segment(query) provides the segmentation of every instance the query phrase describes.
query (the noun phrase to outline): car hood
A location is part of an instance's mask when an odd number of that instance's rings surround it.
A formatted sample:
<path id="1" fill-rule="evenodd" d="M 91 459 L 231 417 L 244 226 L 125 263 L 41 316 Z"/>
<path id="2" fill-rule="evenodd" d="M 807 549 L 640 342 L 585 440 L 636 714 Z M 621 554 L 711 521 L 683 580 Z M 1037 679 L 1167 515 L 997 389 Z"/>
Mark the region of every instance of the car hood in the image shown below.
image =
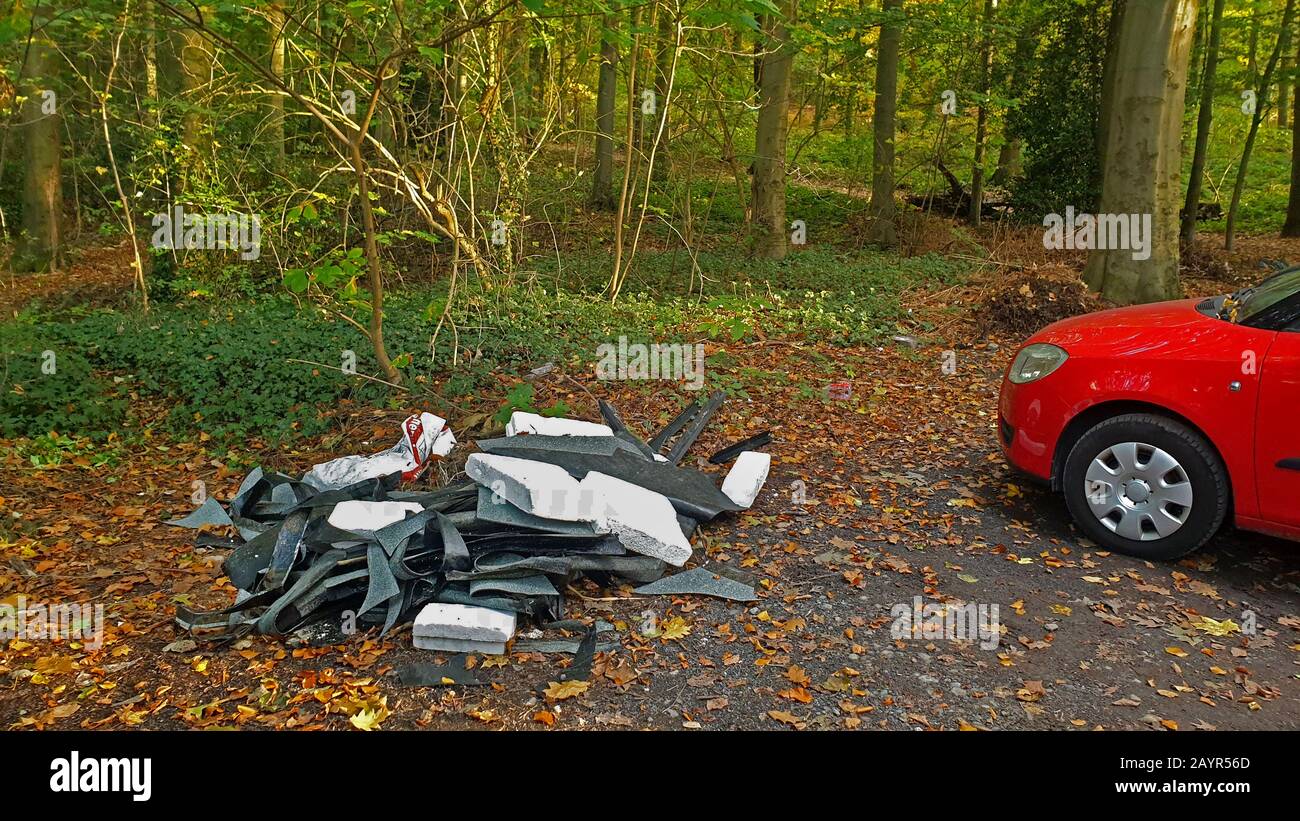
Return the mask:
<path id="1" fill-rule="evenodd" d="M 1107 310 L 1069 318 L 1045 327 L 1027 341 L 1031 343 L 1051 343 L 1063 348 L 1073 356 L 1098 354 L 1136 356 L 1145 354 L 1161 356 L 1193 350 L 1210 341 L 1233 335 L 1245 329 L 1202 312 L 1197 307 L 1204 299 L 1183 299 Z"/>

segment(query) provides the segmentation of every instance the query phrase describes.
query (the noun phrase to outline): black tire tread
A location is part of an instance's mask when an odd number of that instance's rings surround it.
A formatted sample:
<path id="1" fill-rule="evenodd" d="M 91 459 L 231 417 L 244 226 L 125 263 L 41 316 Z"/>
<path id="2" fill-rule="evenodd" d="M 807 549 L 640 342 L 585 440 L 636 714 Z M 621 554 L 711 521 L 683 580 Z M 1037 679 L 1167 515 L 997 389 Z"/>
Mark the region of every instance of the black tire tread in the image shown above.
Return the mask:
<path id="1" fill-rule="evenodd" d="M 1226 519 L 1231 500 L 1231 487 L 1223 461 L 1202 435 L 1176 419 L 1154 413 L 1139 412 L 1122 414 L 1105 419 L 1084 432 L 1074 444 L 1066 458 L 1062 473 L 1062 483 L 1070 512 L 1078 524 L 1085 515 L 1091 515 L 1090 511 L 1077 511 L 1066 479 L 1072 472 L 1071 468 L 1082 443 L 1111 428 L 1122 425 L 1147 425 L 1155 427 L 1176 438 L 1197 453 L 1210 472 L 1215 487 L 1221 490 L 1216 499 L 1217 506 L 1210 523 L 1200 538 L 1193 543 L 1169 551 L 1169 545 L 1161 545 L 1162 540 L 1152 543 L 1137 543 L 1141 545 L 1154 545 L 1155 549 L 1148 548 L 1123 551 L 1143 558 L 1174 559 L 1197 550 L 1217 534 Z"/>

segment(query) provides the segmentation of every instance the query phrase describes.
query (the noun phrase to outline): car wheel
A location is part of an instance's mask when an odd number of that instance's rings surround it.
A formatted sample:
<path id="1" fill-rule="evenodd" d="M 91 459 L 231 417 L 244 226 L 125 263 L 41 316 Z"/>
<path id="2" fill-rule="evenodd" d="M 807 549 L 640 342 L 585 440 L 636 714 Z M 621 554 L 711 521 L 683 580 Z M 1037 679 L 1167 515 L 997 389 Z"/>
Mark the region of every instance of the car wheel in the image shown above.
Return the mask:
<path id="1" fill-rule="evenodd" d="M 1205 438 L 1179 422 L 1153 414 L 1139 413 L 1111 417 L 1088 430 L 1075 444 L 1067 456 L 1062 477 L 1067 506 L 1077 525 L 1087 537 L 1107 548 L 1142 558 L 1163 560 L 1177 558 L 1199 548 L 1217 532 L 1225 519 L 1229 500 L 1229 486 L 1224 466 Z"/>

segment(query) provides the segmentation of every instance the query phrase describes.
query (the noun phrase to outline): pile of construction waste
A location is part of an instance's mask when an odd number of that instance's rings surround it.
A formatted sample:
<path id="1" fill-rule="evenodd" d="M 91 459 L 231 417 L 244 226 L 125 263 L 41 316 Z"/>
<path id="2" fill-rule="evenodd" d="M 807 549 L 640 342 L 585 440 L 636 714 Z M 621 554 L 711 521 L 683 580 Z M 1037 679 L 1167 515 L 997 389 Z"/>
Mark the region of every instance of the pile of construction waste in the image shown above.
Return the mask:
<path id="1" fill-rule="evenodd" d="M 415 646 L 439 651 L 502 653 L 521 615 L 545 626 L 565 619 L 563 589 L 579 575 L 606 584 L 616 577 L 638 584 L 641 593 L 700 593 L 744 601 L 755 597 L 748 585 L 698 569 L 666 576 L 691 558 L 690 536 L 700 522 L 750 507 L 766 478 L 771 458 L 755 449 L 771 440 L 765 432 L 710 456 L 715 465 L 734 462 L 720 489 L 707 474 L 679 464 L 723 400 L 720 392 L 688 407 L 647 443 L 630 431 L 611 405 L 600 403 L 604 424 L 514 412 L 503 437 L 478 441 L 461 477 L 436 490 L 401 490 L 457 445 L 443 419 L 426 412 L 407 419 L 401 441 L 389 451 L 369 456 L 351 456 L 318 465 L 300 479 L 254 469 L 225 507 L 211 499 L 188 517 L 169 523 L 187 527 L 231 525 L 240 537 L 227 541 L 207 531 L 199 535 L 200 543 L 232 547 L 222 568 L 239 592 L 232 607 L 206 613 L 178 606 L 176 623 L 198 637 L 231 638 L 249 633 L 315 635 L 319 641 L 337 640 L 351 631 L 411 622 Z"/>

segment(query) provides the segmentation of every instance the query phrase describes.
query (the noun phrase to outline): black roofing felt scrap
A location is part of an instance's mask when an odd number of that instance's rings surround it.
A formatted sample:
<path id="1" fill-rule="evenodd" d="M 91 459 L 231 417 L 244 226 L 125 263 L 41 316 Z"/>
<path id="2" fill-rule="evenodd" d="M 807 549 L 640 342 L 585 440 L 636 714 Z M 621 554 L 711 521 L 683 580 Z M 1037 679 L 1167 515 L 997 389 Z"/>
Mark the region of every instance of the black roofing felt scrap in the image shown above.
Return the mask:
<path id="1" fill-rule="evenodd" d="M 699 412 L 701 405 L 697 402 L 692 402 L 685 407 L 662 429 L 648 443 L 649 447 L 656 452 L 661 452 L 667 441 L 680 432 L 695 416 Z"/>
<path id="2" fill-rule="evenodd" d="M 345 487 L 323 490 L 292 477 L 255 468 L 225 507 L 211 497 L 190 515 L 167 523 L 188 528 L 234 527 L 238 538 L 199 533 L 199 543 L 231 549 L 222 568 L 239 592 L 233 605 L 212 612 L 177 606 L 176 624 L 198 636 L 226 640 L 250 633 L 331 637 L 347 634 L 340 624 L 387 631 L 412 619 L 427 603 L 436 602 L 485 607 L 528 615 L 540 624 L 582 633 L 580 639 L 520 641 L 523 649 L 576 654 L 567 676 L 588 677 L 593 654 L 614 645 L 595 641 L 599 626 L 564 621 L 564 591 L 576 577 L 586 576 L 604 585 L 616 576 L 641 585 L 637 592 L 683 594 L 695 592 L 741 601 L 753 600 L 753 588 L 698 569 L 663 578 L 668 565 L 660 559 L 631 552 L 601 524 L 552 520 L 525 512 L 472 481 L 460 480 L 434 491 L 399 490 L 400 472 L 364 480 Z M 667 496 L 685 535 L 723 512 L 740 510 L 705 473 L 677 466 L 723 400 L 720 391 L 702 403 L 693 403 L 648 445 L 630 431 L 614 407 L 602 401 L 601 410 L 615 436 L 559 436 L 527 435 L 479 441 L 482 452 L 557 464 L 578 480 L 595 470 Z M 346 530 L 329 522 L 337 504 L 356 501 L 413 503 L 423 509 L 373 530 Z M 453 660 L 444 666 L 420 665 L 399 670 L 401 681 L 411 686 L 477 682 Z M 687 425 L 665 462 L 654 455 Z"/>
<path id="3" fill-rule="evenodd" d="M 632 445 L 647 459 L 654 459 L 654 451 L 633 432 L 629 429 L 614 406 L 610 403 L 603 399 L 598 401 L 602 416 L 614 432 L 616 438 Z"/>
<path id="4" fill-rule="evenodd" d="M 466 669 L 466 654 L 457 654 L 448 659 L 447 664 L 439 665 L 428 663 L 409 663 L 398 665 L 396 669 L 400 683 L 405 686 L 412 687 L 445 686 L 478 686 L 482 684 L 472 669 Z"/>
<path id="5" fill-rule="evenodd" d="M 716 574 L 705 568 L 694 568 L 655 581 L 637 588 L 634 592 L 644 595 L 704 595 L 744 602 L 757 600 L 753 587 L 723 576 Z"/>
<path id="6" fill-rule="evenodd" d="M 725 399 L 725 392 L 716 390 L 707 400 L 695 416 L 689 427 L 685 430 L 666 456 L 669 462 L 674 465 L 678 464 L 693 445 L 714 413 L 720 408 Z"/>
<path id="7" fill-rule="evenodd" d="M 771 431 L 763 432 L 739 441 L 717 451 L 708 458 L 710 464 L 724 464 L 735 459 L 743 452 L 749 450 L 756 450 L 761 447 L 768 445 L 772 440 Z"/>

